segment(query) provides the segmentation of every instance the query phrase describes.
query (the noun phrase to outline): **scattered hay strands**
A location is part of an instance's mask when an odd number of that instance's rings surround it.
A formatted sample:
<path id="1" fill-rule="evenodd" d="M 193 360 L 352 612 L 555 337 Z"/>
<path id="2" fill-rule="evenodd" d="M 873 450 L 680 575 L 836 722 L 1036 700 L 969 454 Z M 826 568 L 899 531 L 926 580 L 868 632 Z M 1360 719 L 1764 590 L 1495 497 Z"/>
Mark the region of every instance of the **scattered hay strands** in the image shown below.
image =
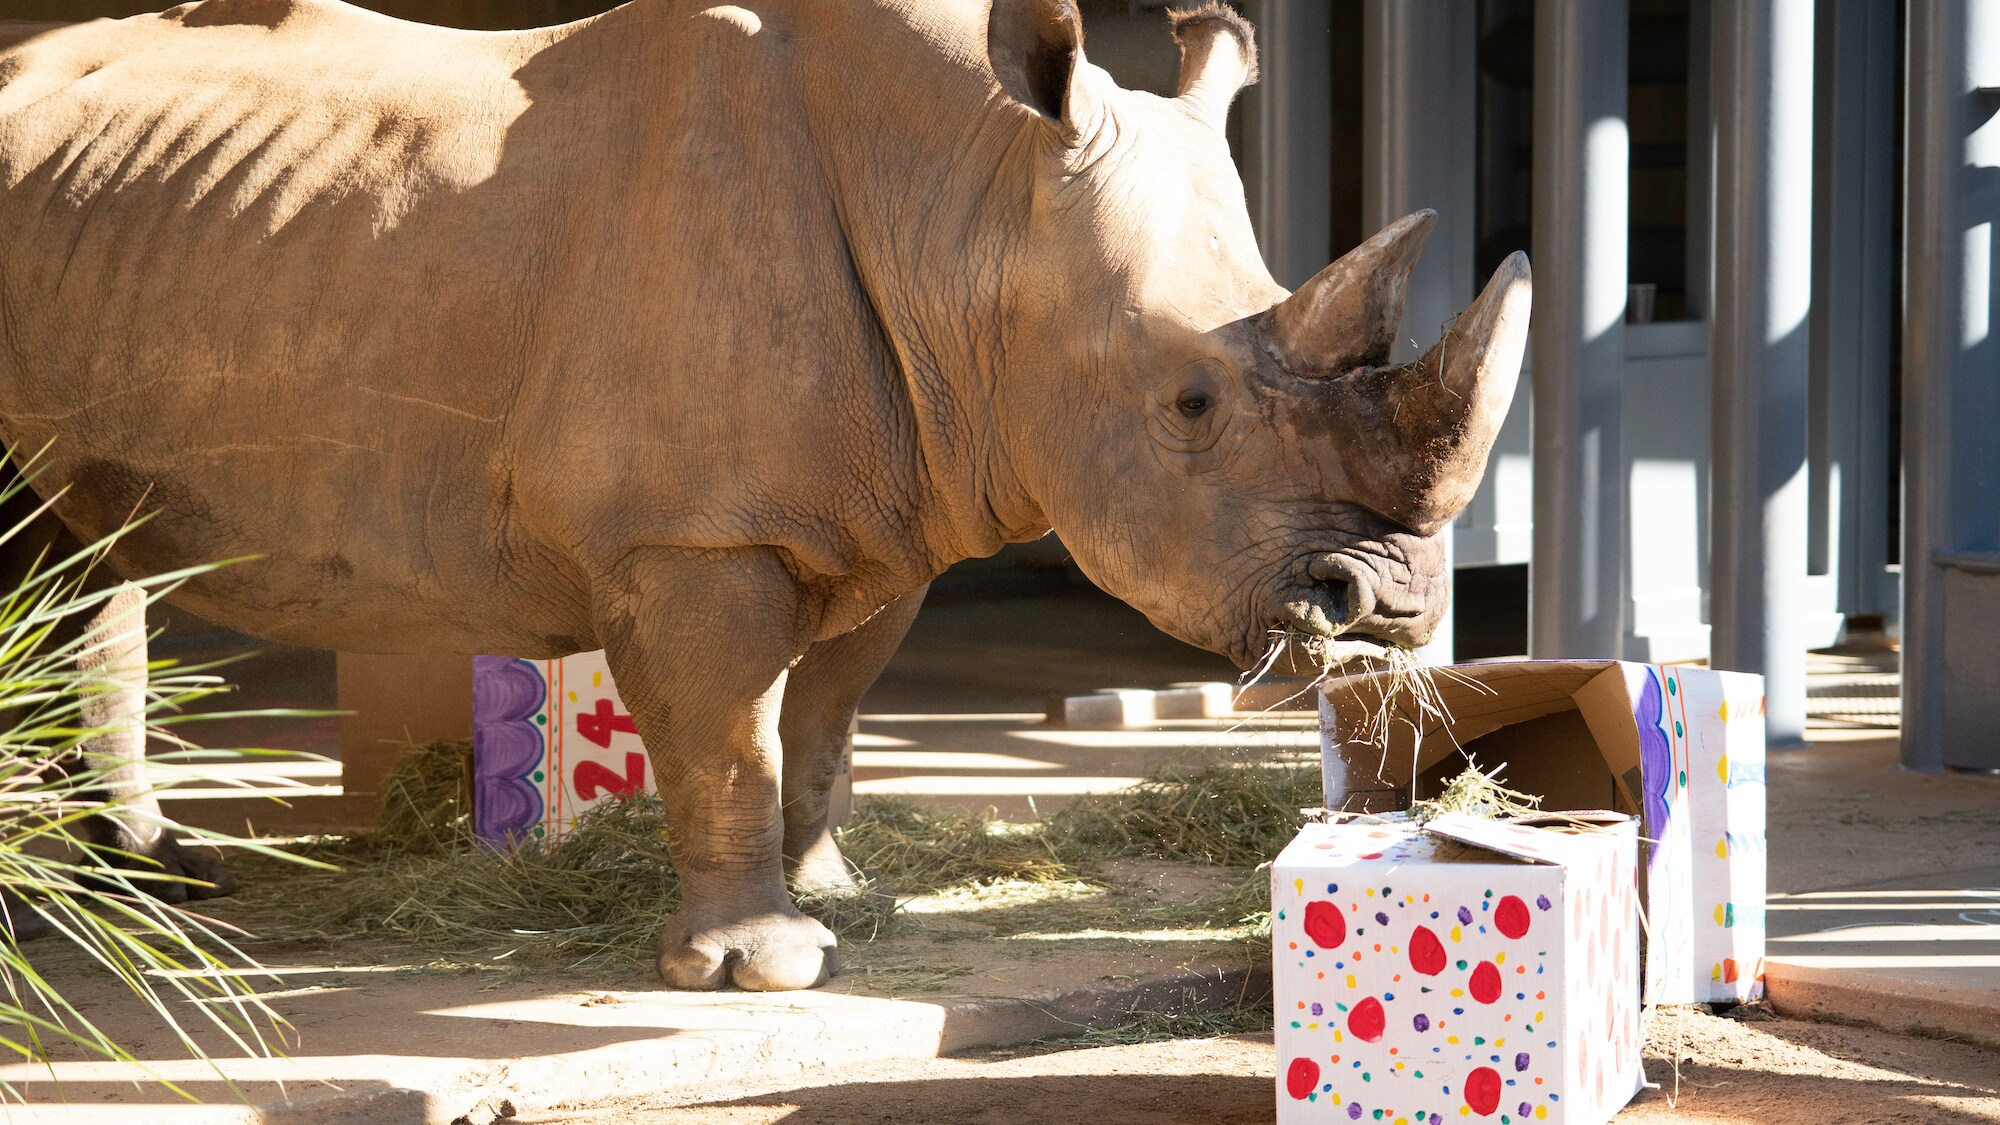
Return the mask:
<path id="1" fill-rule="evenodd" d="M 1219 1001 L 1188 988 L 1167 1004 L 1137 999 L 1124 1011 L 1101 1025 L 1074 1024 L 1075 1032 L 1038 1041 L 1052 1047 L 1071 1049 L 1080 1046 L 1112 1046 L 1185 1039 L 1212 1039 L 1270 1031 L 1274 1015 L 1273 1000 L 1268 988 L 1252 989 L 1246 979 L 1245 988 L 1236 995 Z"/>
<path id="2" fill-rule="evenodd" d="M 1278 706 L 1284 706 L 1323 687 L 1342 716 L 1339 735 L 1345 742 L 1372 745 L 1380 751 L 1375 778 L 1386 785 L 1389 756 L 1395 750 L 1400 732 L 1407 735 L 1411 776 L 1414 780 L 1424 738 L 1440 730 L 1450 739 L 1452 717 L 1436 682 L 1442 676 L 1490 695 L 1493 690 L 1448 668 L 1424 664 L 1414 650 L 1392 646 L 1370 646 L 1365 653 L 1336 638 L 1325 638 L 1288 627 L 1271 631 L 1272 644 L 1256 669 L 1248 675 L 1241 691 L 1257 683 L 1283 660 L 1296 670 L 1301 652 L 1315 670 L 1312 681 Z"/>
<path id="3" fill-rule="evenodd" d="M 1316 761 L 1310 765 L 1278 762 L 1164 770 L 1126 791 L 1074 802 L 1050 817 L 1050 830 L 1070 857 L 1119 856 L 1174 860 L 1229 866 L 1253 866 L 1273 860 L 1304 824 L 1301 810 L 1321 803 L 1321 780 Z"/>
<path id="4" fill-rule="evenodd" d="M 245 894 L 265 939 L 331 941 L 386 939 L 456 963 L 588 974 L 627 973 L 649 962 L 655 931 L 680 903 L 669 861 L 663 807 L 648 793 L 591 808 L 554 846 L 492 851 L 472 839 L 460 782 L 465 743 L 423 746 L 404 758 L 385 785 L 385 830 L 368 836 L 314 843 L 305 850 L 344 869 L 339 873 L 260 881 L 271 889 Z M 1152 928 L 1217 928 L 1251 942 L 1268 934 L 1268 877 L 1255 868 L 1277 853 L 1304 821 L 1301 809 L 1319 803 L 1316 766 L 1280 761 L 1160 772 L 1130 791 L 1080 798 L 1044 823 L 1016 824 L 969 812 L 934 812 L 905 801 L 866 801 L 838 836 L 854 866 L 902 894 L 925 898 L 907 924 L 887 895 L 798 896 L 799 905 L 849 941 L 870 941 L 891 925 L 917 925 L 929 913 L 1012 911 L 1041 923 L 1097 913 L 1112 881 L 1106 867 L 1118 859 L 1138 858 L 1208 865 L 1230 875 L 1221 891 L 1184 901 L 1135 900 L 1119 919 Z"/>

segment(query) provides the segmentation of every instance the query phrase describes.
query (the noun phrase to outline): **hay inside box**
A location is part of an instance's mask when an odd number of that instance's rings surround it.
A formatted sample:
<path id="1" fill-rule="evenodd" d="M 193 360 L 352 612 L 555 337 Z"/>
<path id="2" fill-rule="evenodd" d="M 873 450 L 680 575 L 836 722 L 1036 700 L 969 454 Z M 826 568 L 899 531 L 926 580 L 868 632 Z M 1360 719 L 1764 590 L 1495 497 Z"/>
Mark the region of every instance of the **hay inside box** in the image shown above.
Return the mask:
<path id="1" fill-rule="evenodd" d="M 1540 796 L 1545 810 L 1611 809 L 1641 818 L 1640 886 L 1648 923 L 1645 970 L 1647 1001 L 1658 1003 L 1739 1002 L 1761 996 L 1765 937 L 1765 784 L 1762 680 L 1756 675 L 1615 661 L 1512 661 L 1431 669 L 1426 705 L 1379 673 L 1330 678 L 1321 689 L 1322 760 L 1326 805 L 1335 810 L 1390 811 L 1436 794 L 1472 760 L 1514 789 Z"/>

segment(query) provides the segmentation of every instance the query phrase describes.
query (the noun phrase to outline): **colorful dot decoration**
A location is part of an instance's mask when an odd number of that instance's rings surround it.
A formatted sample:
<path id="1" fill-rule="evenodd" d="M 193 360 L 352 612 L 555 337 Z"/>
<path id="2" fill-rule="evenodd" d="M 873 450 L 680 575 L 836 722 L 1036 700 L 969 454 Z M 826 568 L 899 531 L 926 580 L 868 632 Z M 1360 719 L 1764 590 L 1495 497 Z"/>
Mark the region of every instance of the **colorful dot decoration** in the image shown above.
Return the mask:
<path id="1" fill-rule="evenodd" d="M 1574 940 L 1565 896 L 1591 907 L 1554 865 L 1464 861 L 1474 849 L 1399 826 L 1307 826 L 1338 844 L 1316 852 L 1313 861 L 1342 869 L 1339 879 L 1308 871 L 1299 882 L 1317 892 L 1274 903 L 1274 912 L 1302 920 L 1273 924 L 1280 995 L 1323 1007 L 1326 1017 L 1313 1029 L 1282 1029 L 1280 1121 L 1440 1122 L 1451 1118 L 1513 1122 L 1563 1120 L 1566 1053 L 1582 1036 L 1566 1025 L 1570 1005 L 1550 990 L 1565 980 L 1566 957 L 1575 949 L 1583 959 L 1577 983 L 1618 958 L 1600 943 Z M 1308 945 L 1344 966 L 1340 974 L 1305 971 Z"/>
<path id="2" fill-rule="evenodd" d="M 1759 994 L 1764 941 L 1765 757 L 1759 713 L 1761 684 L 1755 676 L 1675 667 L 1647 666 L 1636 669 L 1634 715 L 1641 741 L 1641 834 L 1655 842 L 1646 849 L 1649 929 L 1645 987 L 1649 1003 L 1738 1002 Z M 1735 961 L 1734 974 L 1722 968 Z"/>

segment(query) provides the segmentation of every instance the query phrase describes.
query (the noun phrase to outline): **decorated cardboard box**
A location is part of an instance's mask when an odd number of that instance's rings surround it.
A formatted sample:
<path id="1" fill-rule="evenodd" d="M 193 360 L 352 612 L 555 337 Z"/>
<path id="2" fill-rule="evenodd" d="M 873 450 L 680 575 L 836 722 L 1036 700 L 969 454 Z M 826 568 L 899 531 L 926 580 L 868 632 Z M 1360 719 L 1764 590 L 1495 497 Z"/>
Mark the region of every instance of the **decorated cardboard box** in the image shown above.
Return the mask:
<path id="1" fill-rule="evenodd" d="M 476 835 L 493 846 L 505 846 L 524 841 L 555 843 L 587 808 L 618 795 L 652 789 L 651 767 L 629 713 L 620 700 L 601 651 L 552 660 L 535 661 L 487 656 L 474 658 L 474 704 L 473 816 Z"/>
<path id="2" fill-rule="evenodd" d="M 1435 1124 L 1466 1119 L 1596 1125 L 1618 1111 L 1641 1086 L 1635 824 L 1630 817 L 1597 812 L 1555 828 L 1551 818 L 1516 823 L 1445 814 L 1422 825 L 1368 821 L 1308 824 L 1273 864 L 1272 885 L 1279 1122 Z"/>
<path id="3" fill-rule="evenodd" d="M 602 651 L 595 651 L 549 661 L 487 656 L 474 657 L 473 822 L 478 838 L 498 848 L 522 842 L 556 843 L 589 808 L 618 796 L 654 790 L 652 767 L 630 713 L 620 699 Z M 848 752 L 830 794 L 836 818 L 851 809 L 854 727 L 850 727 Z"/>
<path id="4" fill-rule="evenodd" d="M 1358 675 L 1329 680 L 1320 698 L 1327 807 L 1354 810 L 1398 809 L 1435 793 L 1471 759 L 1514 788 L 1543 797 L 1545 810 L 1609 808 L 1639 817 L 1644 843 L 1640 883 L 1648 930 L 1645 952 L 1646 999 L 1655 1003 L 1736 1002 L 1761 996 L 1765 939 L 1765 791 L 1762 681 L 1755 675 L 1611 661 L 1514 661 L 1432 668 L 1423 703 L 1408 690 L 1391 692 L 1383 675 Z"/>

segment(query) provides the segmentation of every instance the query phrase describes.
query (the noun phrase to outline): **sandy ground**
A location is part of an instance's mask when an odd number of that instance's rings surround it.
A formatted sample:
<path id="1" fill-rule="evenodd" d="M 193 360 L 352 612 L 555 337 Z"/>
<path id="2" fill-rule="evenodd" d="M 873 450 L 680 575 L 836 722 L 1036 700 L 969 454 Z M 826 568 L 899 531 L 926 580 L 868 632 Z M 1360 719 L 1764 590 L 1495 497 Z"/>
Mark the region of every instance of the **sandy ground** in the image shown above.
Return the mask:
<path id="1" fill-rule="evenodd" d="M 518 1118 L 523 1123 L 718 1125 L 868 1125 L 874 1123 L 1088 1122 L 1094 1125 L 1181 1122 L 1221 1125 L 1271 1121 L 1274 1109 L 1273 1050 L 1268 1036 L 1170 1041 L 1088 1049 L 1050 1049 L 895 1064 L 816 1076 L 802 1083 L 714 1088 L 673 1099 L 645 1099 Z M 1614 1119 L 1619 1123 L 1706 1122 L 1754 1125 L 2000 1122 L 2000 1055 L 1953 1043 L 1915 1040 L 1870 1030 L 1780 1019 L 1742 1023 L 1689 1010 L 1659 1012 L 1647 1050 L 1647 1077 L 1656 1084 Z"/>
<path id="2" fill-rule="evenodd" d="M 893 736 L 897 745 L 871 748 L 876 759 L 927 755 L 926 772 L 949 773 L 930 759 L 961 759 L 983 804 L 1007 776 L 995 755 L 1031 762 L 1033 777 L 1143 772 L 1105 732 L 1046 732 L 1031 719 L 1048 693 L 1229 677 L 1213 657 L 1165 643 L 1123 606 L 1043 582 L 1006 599 L 959 598 L 942 589 L 868 702 L 864 733 Z M 1088 1049 L 1076 1045 L 841 1070 L 779 1084 L 687 1090 L 671 1098 L 634 1099 L 523 1118 L 535 1122 L 982 1122 L 1270 1121 L 1273 1109 L 1272 1048 L 1264 1038 L 1185 1040 Z M 1656 1021 L 1647 1067 L 1660 1086 L 1618 1117 L 1620 1122 L 2000 1122 L 2000 1055 L 1959 1044 L 1785 1019 L 1746 1024 L 1688 1012 L 1667 1012 Z M 1893 896 L 1914 888 L 2000 887 L 2000 779 L 1910 774 L 1897 769 L 1893 714 L 1865 713 L 1891 696 L 1853 700 L 1854 717 L 1815 720 L 1814 746 L 1770 755 L 1770 876 L 1774 895 L 1840 891 Z M 1129 871 L 1163 883 L 1058 894 L 1026 888 L 1018 900 L 931 903 L 871 944 L 849 943 L 849 969 L 835 988 L 929 999 L 950 992 L 985 993 L 1106 980 L 1246 958 L 1229 934 L 1156 918 L 1153 905 L 1213 894 L 1238 873 L 1210 871 L 1192 887 L 1162 872 Z M 1827 695 L 1830 672 L 1881 673 L 1894 661 L 1861 653 L 1815 659 L 1816 694 Z M 1773 953 L 1785 952 L 1790 930 L 1828 923 L 1819 913 L 1774 914 Z M 1006 724 L 936 721 L 959 712 L 1027 713 L 1028 739 Z M 404 1011 L 419 1015 L 437 1007 L 412 994 Z M 651 988 L 644 974 L 603 987 Z M 895 726 L 886 716 L 906 712 L 929 721 Z M 1896 951 L 1935 957 L 1950 949 L 1905 947 Z M 342 948 L 343 961 L 368 960 L 370 951 Z M 285 681 L 280 700 L 305 699 Z M 1190 759 L 1232 758 L 1188 749 Z"/>

